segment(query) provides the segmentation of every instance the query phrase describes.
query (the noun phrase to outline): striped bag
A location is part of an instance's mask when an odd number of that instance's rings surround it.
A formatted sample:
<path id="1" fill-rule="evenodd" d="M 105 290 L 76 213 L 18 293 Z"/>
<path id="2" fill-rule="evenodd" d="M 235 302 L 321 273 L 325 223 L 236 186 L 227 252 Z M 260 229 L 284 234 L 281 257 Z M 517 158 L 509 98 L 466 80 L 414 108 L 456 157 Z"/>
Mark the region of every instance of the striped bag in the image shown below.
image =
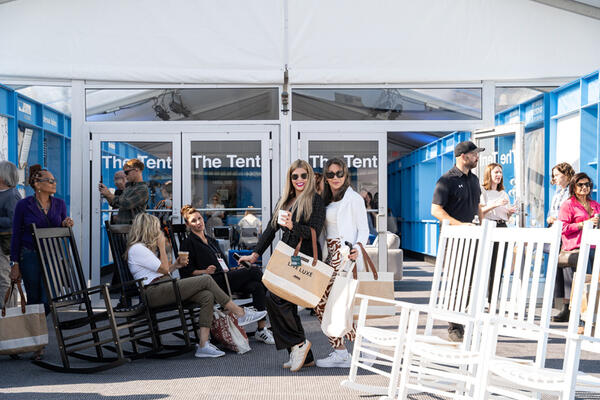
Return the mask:
<path id="1" fill-rule="evenodd" d="M 0 315 L 0 354 L 8 355 L 29 352 L 34 352 L 43 348 L 48 344 L 48 333 L 45 314 L 44 305 L 40 304 L 26 305 L 26 301 L 22 289 L 20 281 L 13 281 L 10 288 L 7 292 L 6 297 L 5 304 Z M 15 286 L 17 286 L 21 299 L 21 307 L 16 307 L 6 308 L 6 300 L 11 296 Z"/>
<path id="2" fill-rule="evenodd" d="M 302 242 L 302 238 L 295 249 L 281 241 L 277 245 L 269 260 L 267 267 L 264 272 L 262 281 L 269 291 L 278 296 L 297 305 L 307 308 L 315 308 L 325 292 L 335 269 L 318 259 L 316 231 L 311 228 L 312 244 L 314 258 L 299 252 Z M 292 256 L 300 258 L 300 265 L 293 265 Z"/>

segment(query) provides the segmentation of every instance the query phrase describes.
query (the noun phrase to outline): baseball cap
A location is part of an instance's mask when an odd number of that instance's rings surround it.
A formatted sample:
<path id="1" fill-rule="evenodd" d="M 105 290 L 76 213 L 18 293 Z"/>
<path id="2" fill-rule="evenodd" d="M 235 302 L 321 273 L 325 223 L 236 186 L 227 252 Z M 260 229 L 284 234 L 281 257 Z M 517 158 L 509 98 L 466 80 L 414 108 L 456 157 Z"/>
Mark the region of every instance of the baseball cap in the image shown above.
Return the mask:
<path id="1" fill-rule="evenodd" d="M 460 155 L 474 151 L 481 152 L 485 150 L 485 148 L 480 148 L 476 146 L 473 142 L 469 141 L 464 141 L 459 143 L 455 146 L 454 153 L 455 157 L 459 157 Z"/>

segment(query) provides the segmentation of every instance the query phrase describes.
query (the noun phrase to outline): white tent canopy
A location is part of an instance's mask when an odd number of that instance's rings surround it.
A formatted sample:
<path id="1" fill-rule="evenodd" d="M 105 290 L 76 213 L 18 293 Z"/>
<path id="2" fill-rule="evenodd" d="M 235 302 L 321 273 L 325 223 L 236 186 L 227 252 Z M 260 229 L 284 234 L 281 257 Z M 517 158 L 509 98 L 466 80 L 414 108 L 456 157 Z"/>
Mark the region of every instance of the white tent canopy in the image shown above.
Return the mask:
<path id="1" fill-rule="evenodd" d="M 569 12 L 528 0 L 431 0 L 409 1 L 385 0 L 370 2 L 354 0 L 271 0 L 251 1 L 173 0 L 70 1 L 19 0 L 0 4 L 0 77 L 70 79 L 135 82 L 232 84 L 281 84 L 286 64 L 290 72 L 290 84 L 362 84 L 534 79 L 580 76 L 600 67 L 600 53 L 597 40 L 600 35 L 600 20 Z"/>

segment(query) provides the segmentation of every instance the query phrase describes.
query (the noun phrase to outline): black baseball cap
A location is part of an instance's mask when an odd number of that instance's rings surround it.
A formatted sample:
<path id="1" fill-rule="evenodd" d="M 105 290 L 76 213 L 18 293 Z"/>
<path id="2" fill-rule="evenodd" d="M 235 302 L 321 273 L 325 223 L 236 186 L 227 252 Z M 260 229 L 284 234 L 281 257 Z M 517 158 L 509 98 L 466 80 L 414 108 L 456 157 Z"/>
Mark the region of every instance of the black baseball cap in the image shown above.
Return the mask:
<path id="1" fill-rule="evenodd" d="M 454 153 L 455 157 L 458 157 L 464 154 L 474 151 L 481 152 L 485 150 L 485 148 L 480 148 L 476 146 L 473 142 L 469 141 L 464 141 L 459 143 L 455 146 Z"/>

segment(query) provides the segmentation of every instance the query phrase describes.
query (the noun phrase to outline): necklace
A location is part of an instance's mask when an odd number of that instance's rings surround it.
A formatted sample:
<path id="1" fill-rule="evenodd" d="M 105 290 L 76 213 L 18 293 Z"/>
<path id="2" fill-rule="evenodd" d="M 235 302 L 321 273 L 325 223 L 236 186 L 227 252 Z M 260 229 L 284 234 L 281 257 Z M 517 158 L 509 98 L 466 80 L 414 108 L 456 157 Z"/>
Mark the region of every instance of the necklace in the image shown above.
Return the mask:
<path id="1" fill-rule="evenodd" d="M 38 206 L 38 208 L 46 214 L 48 213 L 50 206 L 51 202 L 50 201 L 47 207 L 45 207 L 43 206 L 37 197 L 38 196 L 35 196 L 36 202 Z"/>

